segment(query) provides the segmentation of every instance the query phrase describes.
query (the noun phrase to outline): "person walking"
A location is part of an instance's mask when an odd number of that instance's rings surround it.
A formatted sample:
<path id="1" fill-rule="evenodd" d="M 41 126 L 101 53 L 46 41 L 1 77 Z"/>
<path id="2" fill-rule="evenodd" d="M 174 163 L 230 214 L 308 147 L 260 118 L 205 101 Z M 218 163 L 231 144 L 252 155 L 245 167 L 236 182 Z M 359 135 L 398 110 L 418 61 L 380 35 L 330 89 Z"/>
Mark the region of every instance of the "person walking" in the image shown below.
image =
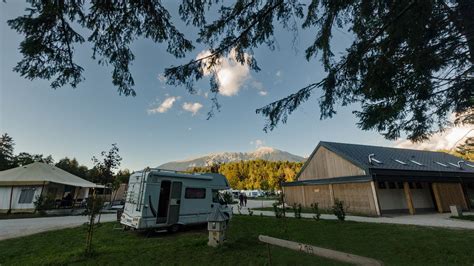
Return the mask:
<path id="1" fill-rule="evenodd" d="M 244 203 L 244 198 L 243 193 L 240 193 L 239 196 L 239 203 L 240 207 L 242 207 Z"/>
<path id="2" fill-rule="evenodd" d="M 244 194 L 243 201 L 245 208 L 247 204 L 247 195 Z"/>

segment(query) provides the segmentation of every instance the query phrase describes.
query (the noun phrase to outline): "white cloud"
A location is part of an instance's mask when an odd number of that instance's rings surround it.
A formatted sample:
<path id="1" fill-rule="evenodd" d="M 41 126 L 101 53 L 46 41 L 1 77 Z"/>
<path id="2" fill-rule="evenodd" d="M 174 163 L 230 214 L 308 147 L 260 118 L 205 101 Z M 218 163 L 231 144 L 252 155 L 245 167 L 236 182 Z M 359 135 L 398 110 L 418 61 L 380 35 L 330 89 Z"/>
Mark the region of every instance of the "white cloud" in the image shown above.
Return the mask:
<path id="1" fill-rule="evenodd" d="M 264 146 L 265 142 L 265 141 L 258 139 L 254 140 L 256 141 L 250 141 L 251 146 L 252 145 L 255 145 L 256 148 L 259 148 Z"/>
<path id="2" fill-rule="evenodd" d="M 197 114 L 197 113 L 203 106 L 200 102 L 192 103 L 185 102 L 182 107 L 185 111 L 191 112 L 193 116 Z"/>
<path id="3" fill-rule="evenodd" d="M 251 84 L 254 88 L 258 90 L 259 95 L 264 96 L 266 96 L 268 93 L 265 89 L 263 84 L 260 82 L 256 80 L 252 80 Z"/>
<path id="4" fill-rule="evenodd" d="M 219 86 L 219 94 L 226 96 L 232 96 L 237 95 L 239 91 L 242 87 L 245 82 L 250 76 L 250 70 L 248 66 L 244 64 L 244 66 L 235 60 L 236 56 L 235 52 L 232 50 L 228 57 L 218 59 L 218 63 L 215 65 L 213 70 L 216 72 L 217 79 Z M 204 76 L 209 76 L 213 72 L 209 67 L 210 63 L 209 60 L 204 60 L 205 65 L 203 69 Z M 198 53 L 197 59 L 205 57 L 210 55 L 212 53 L 208 50 Z M 251 55 L 245 54 L 246 59 Z"/>
<path id="5" fill-rule="evenodd" d="M 279 70 L 274 74 L 278 77 L 281 77 L 282 73 L 282 72 L 283 71 Z"/>
<path id="6" fill-rule="evenodd" d="M 434 135 L 428 140 L 424 142 L 418 143 L 413 143 L 408 140 L 402 140 L 397 142 L 394 146 L 401 148 L 405 148 L 425 150 L 439 150 L 444 149 L 449 150 L 463 142 L 461 141 L 469 136 L 474 137 L 474 132 L 473 128 L 468 126 L 463 127 L 456 127 L 450 128 L 443 132 Z"/>
<path id="7" fill-rule="evenodd" d="M 167 79 L 163 73 L 158 74 L 158 78 L 157 76 L 158 80 L 162 83 L 164 83 L 168 80 Z"/>
<path id="8" fill-rule="evenodd" d="M 168 111 L 173 105 L 175 102 L 176 101 L 180 99 L 180 97 L 172 96 L 167 98 L 157 107 L 153 108 L 151 108 L 147 110 L 148 114 L 164 113 Z"/>

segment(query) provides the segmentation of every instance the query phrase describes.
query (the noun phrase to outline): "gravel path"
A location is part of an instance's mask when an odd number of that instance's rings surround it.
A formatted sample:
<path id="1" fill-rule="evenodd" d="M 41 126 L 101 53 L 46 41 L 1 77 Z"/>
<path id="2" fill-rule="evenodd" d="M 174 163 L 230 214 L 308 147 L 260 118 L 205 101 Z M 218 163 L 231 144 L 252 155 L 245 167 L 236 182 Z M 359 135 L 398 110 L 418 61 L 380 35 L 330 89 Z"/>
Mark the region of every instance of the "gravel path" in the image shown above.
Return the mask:
<path id="1" fill-rule="evenodd" d="M 458 229 L 469 229 L 474 230 L 474 222 L 448 218 L 452 215 L 449 213 L 432 213 L 430 214 L 404 215 L 389 217 L 374 217 L 352 216 L 346 216 L 346 220 L 351 221 L 375 223 L 401 224 L 410 225 L 414 225 L 434 227 L 438 227 Z M 245 207 L 241 210 L 241 214 L 248 215 L 248 208 L 261 208 L 261 201 L 255 200 L 249 200 L 246 209 Z M 270 211 L 263 211 L 253 210 L 253 215 L 274 216 L 274 212 Z M 321 219 L 333 220 L 337 219 L 334 215 L 322 214 Z M 314 214 L 302 213 L 302 218 L 312 218 Z M 273 201 L 265 201 L 264 207 L 272 206 Z M 234 214 L 238 214 L 237 206 L 234 204 L 233 210 Z M 292 211 L 286 213 L 288 217 L 295 217 Z M 465 213 L 465 215 L 474 215 L 474 213 Z"/>
<path id="2" fill-rule="evenodd" d="M 62 216 L 60 217 L 29 218 L 19 219 L 4 219 L 0 220 L 0 240 L 25 236 L 42 232 L 67 228 L 77 227 L 82 225 L 88 221 L 88 216 Z M 101 222 L 107 222 L 116 220 L 116 213 L 112 214 L 101 214 Z"/>

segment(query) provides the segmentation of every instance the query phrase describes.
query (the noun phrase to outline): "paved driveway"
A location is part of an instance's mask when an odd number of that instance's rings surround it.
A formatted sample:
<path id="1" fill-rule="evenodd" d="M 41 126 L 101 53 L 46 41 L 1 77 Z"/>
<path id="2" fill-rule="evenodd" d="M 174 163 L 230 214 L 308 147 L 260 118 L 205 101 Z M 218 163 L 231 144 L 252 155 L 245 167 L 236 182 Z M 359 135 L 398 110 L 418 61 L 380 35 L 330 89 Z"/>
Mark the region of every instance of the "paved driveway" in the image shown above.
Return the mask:
<path id="1" fill-rule="evenodd" d="M 374 217 L 352 216 L 346 216 L 346 220 L 361 222 L 380 223 L 399 224 L 414 225 L 436 227 L 440 227 L 458 229 L 469 229 L 474 230 L 474 222 L 448 218 L 452 215 L 449 213 L 432 213 L 430 214 L 402 215 L 387 217 Z M 241 211 L 242 214 L 248 214 L 248 208 L 257 208 L 264 207 L 268 207 L 272 206 L 273 201 L 265 201 L 249 200 L 246 208 L 244 207 Z M 275 216 L 273 211 L 263 211 L 253 210 L 253 215 Z M 337 219 L 334 215 L 322 214 L 321 219 L 333 220 Z M 302 218 L 312 218 L 314 214 L 302 213 Z M 292 211 L 287 212 L 287 217 L 293 217 L 294 215 Z M 233 210 L 235 214 L 238 214 L 237 207 L 235 204 Z M 463 213 L 466 215 L 474 215 L 474 213 Z"/>
<path id="2" fill-rule="evenodd" d="M 36 218 L 14 219 L 4 219 L 0 220 L 0 240 L 24 236 L 42 232 L 61 229 L 66 228 L 77 227 L 82 225 L 88 221 L 88 216 L 64 216 L 62 217 L 52 217 Z M 116 220 L 116 214 L 102 214 L 101 218 L 101 222 L 105 222 L 112 221 Z"/>

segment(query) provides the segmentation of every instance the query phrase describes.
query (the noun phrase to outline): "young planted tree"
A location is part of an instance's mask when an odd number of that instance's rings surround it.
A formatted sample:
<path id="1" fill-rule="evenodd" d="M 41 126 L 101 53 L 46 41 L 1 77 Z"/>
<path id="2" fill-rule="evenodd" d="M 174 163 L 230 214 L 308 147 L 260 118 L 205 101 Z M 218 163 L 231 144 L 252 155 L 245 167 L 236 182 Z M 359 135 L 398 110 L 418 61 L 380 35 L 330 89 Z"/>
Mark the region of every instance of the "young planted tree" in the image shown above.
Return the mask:
<path id="1" fill-rule="evenodd" d="M 99 64 L 112 66 L 112 82 L 120 94 L 135 95 L 135 82 L 129 67 L 135 58 L 130 46 L 137 38 L 146 38 L 158 43 L 167 43 L 167 51 L 179 59 L 195 48 L 192 43 L 173 23 L 179 18 L 189 26 L 194 26 L 199 32 L 197 42 L 208 47 L 208 55 L 164 70 L 169 85 L 182 85 L 191 93 L 196 93 L 194 82 L 211 74 L 210 89 L 213 106 L 208 115 L 220 107 L 217 97 L 219 90 L 217 71 L 222 58 L 232 55 L 239 62 L 256 71 L 260 70 L 253 50 L 264 45 L 273 50 L 275 46 L 275 31 L 278 27 L 291 32 L 296 36 L 300 28 L 315 38 L 305 51 L 306 60 L 320 59 L 326 75 L 322 80 L 315 80 L 302 88 L 287 88 L 289 95 L 255 111 L 268 119 L 264 131 L 273 130 L 280 123 L 285 123 L 289 117 L 300 105 L 318 92 L 322 93 L 319 103 L 322 119 L 335 116 L 337 106 L 354 105 L 354 113 L 359 120 L 357 124 L 362 130 L 376 130 L 388 139 L 397 139 L 403 134 L 413 141 L 421 141 L 450 124 L 449 117 L 454 111 L 457 124 L 474 124 L 474 54 L 474 1 L 470 0 L 363 0 L 331 1 L 311 0 L 307 5 L 295 0 L 254 0 L 220 1 L 182 1 L 178 8 L 179 15 L 174 18 L 160 0 L 124 1 L 30 1 L 26 14 L 8 21 L 9 26 L 25 37 L 19 47 L 23 57 L 13 70 L 30 79 L 52 79 L 51 87 L 57 88 L 67 85 L 75 87 L 83 80 L 83 68 L 77 64 L 74 55 L 76 46 L 89 41 L 92 48 L 92 58 L 98 60 Z M 334 55 L 332 38 L 336 30 L 348 31 L 354 39 L 341 55 Z M 82 36 L 77 29 L 84 33 L 89 36 Z"/>
<path id="2" fill-rule="evenodd" d="M 93 168 L 100 177 L 101 182 L 106 188 L 112 186 L 108 183 L 113 181 L 114 173 L 113 171 L 117 169 L 120 165 L 120 162 L 122 159 L 118 153 L 119 149 L 116 144 L 112 144 L 112 148 L 108 151 L 101 152 L 101 159 L 99 159 L 94 156 L 92 159 L 94 166 Z M 100 218 L 101 210 L 103 206 L 103 198 L 99 198 L 96 194 L 95 188 L 91 196 L 88 200 L 86 214 L 89 215 L 89 224 L 87 233 L 86 246 L 86 254 L 90 254 L 93 252 L 92 247 L 92 241 L 95 224 L 96 215 L 98 219 L 97 223 L 100 223 Z"/>
<path id="3" fill-rule="evenodd" d="M 100 183 L 105 186 L 105 189 L 113 189 L 114 178 L 115 176 L 114 171 L 118 169 L 121 163 L 122 158 L 119 154 L 119 149 L 116 144 L 112 144 L 110 151 L 101 151 L 101 159 L 99 159 L 94 156 L 92 159 L 95 168 L 100 178 Z M 112 199 L 112 193 L 110 196 L 110 202 Z M 100 213 L 99 215 L 99 222 L 100 220 Z"/>

